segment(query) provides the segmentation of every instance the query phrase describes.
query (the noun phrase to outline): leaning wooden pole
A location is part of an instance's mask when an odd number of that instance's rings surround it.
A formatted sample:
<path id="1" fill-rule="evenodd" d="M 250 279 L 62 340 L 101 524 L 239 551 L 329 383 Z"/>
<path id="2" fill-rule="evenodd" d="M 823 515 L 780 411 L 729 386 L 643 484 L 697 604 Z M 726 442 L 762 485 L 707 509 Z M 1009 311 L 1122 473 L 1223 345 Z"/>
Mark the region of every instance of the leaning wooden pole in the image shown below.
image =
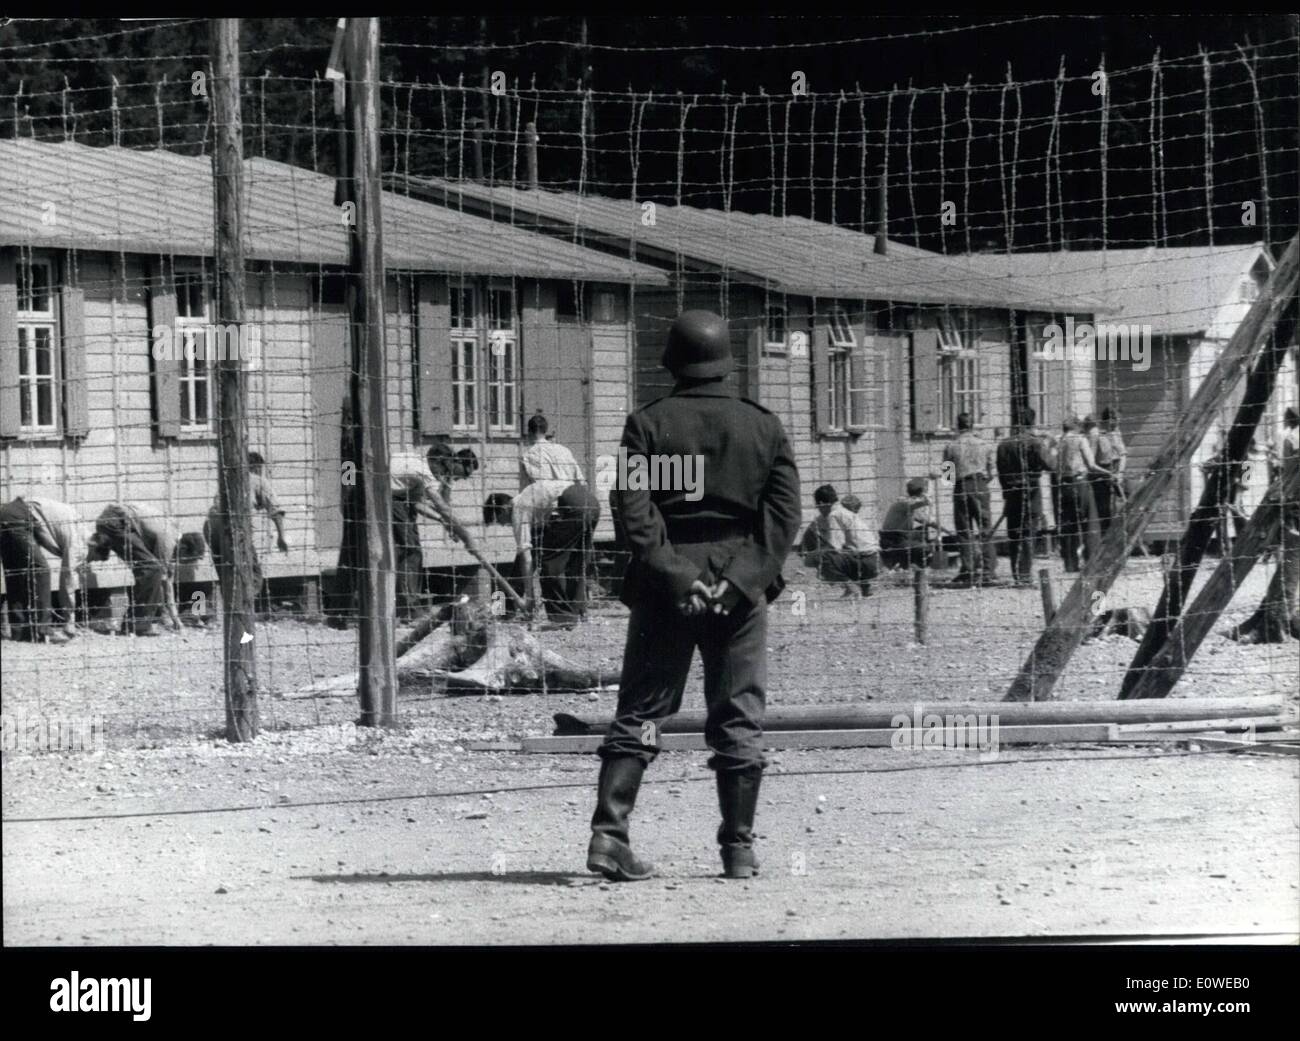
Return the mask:
<path id="1" fill-rule="evenodd" d="M 361 725 L 389 725 L 395 720 L 397 691 L 395 578 L 388 446 L 384 322 L 384 273 L 382 248 L 378 94 L 379 27 L 377 18 L 349 18 L 346 25 L 343 48 L 346 77 L 346 124 L 349 143 L 348 200 L 355 207 L 350 224 L 350 275 L 347 293 L 352 335 L 351 395 L 355 427 L 354 459 L 357 463 L 360 554 L 357 571 L 360 615 L 358 693 Z"/>
<path id="2" fill-rule="evenodd" d="M 1197 650 L 1251 570 L 1261 554 L 1278 544 L 1284 502 L 1294 502 L 1300 495 L 1300 468 L 1274 483 L 1234 544 L 1230 555 L 1224 557 L 1160 651 L 1140 676 L 1132 691 L 1132 699 L 1164 698 L 1173 689 Z"/>
<path id="3" fill-rule="evenodd" d="M 1263 344 L 1297 290 L 1297 273 L 1300 269 L 1300 240 L 1293 237 L 1278 267 L 1218 358 L 1148 469 L 1146 477 L 1117 524 L 1112 524 L 1104 535 L 1099 552 L 1085 565 L 1084 569 L 1026 659 L 1006 695 L 1008 701 L 1033 701 L 1050 699 L 1060 675 L 1087 632 L 1093 593 L 1108 591 L 1137 544 L 1149 520 L 1171 483 L 1189 462 L 1218 411 L 1224 407 L 1233 389 L 1254 363 Z"/>
<path id="4" fill-rule="evenodd" d="M 1199 502 L 1179 543 L 1179 560 L 1167 572 L 1163 590 L 1149 626 L 1122 682 L 1119 699 L 1132 698 L 1144 670 L 1161 651 L 1179 621 L 1185 596 L 1190 589 L 1220 519 L 1223 505 L 1230 502 L 1252 439 L 1276 385 L 1278 373 L 1292 344 L 1297 322 L 1297 301 L 1293 293 L 1271 334 L 1269 345 L 1262 353 L 1246 381 L 1244 394 L 1228 433 L 1221 466 L 1216 466 L 1206 482 Z"/>
<path id="5" fill-rule="evenodd" d="M 205 338 L 208 352 L 220 345 L 216 368 L 218 376 L 218 507 L 224 529 L 218 574 L 223 602 L 223 657 L 227 739 L 236 743 L 256 738 L 259 728 L 255 650 L 255 553 L 252 540 L 245 403 L 244 328 L 245 271 L 242 232 L 243 198 L 243 167 L 240 80 L 239 18 L 221 18 L 212 20 L 213 120 L 215 139 L 213 154 L 216 219 L 215 252 L 218 320 L 224 332 Z M 236 329 L 233 339 L 225 330 Z"/>

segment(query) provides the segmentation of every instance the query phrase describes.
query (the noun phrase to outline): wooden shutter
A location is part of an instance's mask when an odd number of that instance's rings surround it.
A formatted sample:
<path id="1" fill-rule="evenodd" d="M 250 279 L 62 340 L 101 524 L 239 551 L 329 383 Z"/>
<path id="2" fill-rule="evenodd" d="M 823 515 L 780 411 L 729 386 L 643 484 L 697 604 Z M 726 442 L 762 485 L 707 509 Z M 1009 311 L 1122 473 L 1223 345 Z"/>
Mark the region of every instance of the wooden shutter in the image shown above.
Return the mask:
<path id="1" fill-rule="evenodd" d="M 149 326 L 148 344 L 152 369 L 155 424 L 158 436 L 165 438 L 179 438 L 181 421 L 180 410 L 180 375 L 183 362 L 181 353 L 174 339 L 177 311 L 174 283 L 171 277 L 172 265 L 166 257 L 150 258 L 148 270 L 149 286 Z M 155 331 L 166 331 L 173 349 L 162 358 L 154 357 Z"/>
<path id="2" fill-rule="evenodd" d="M 912 333 L 912 410 L 913 428 L 914 432 L 929 433 L 939 429 L 941 422 L 940 412 L 938 330 L 933 328 L 919 328 Z"/>
<path id="3" fill-rule="evenodd" d="M 586 325 L 563 323 L 557 327 L 559 359 L 565 375 L 555 385 L 556 402 L 554 415 L 548 414 L 548 419 L 557 440 L 566 445 L 581 461 L 589 480 L 593 480 L 591 401 L 592 336 L 590 328 Z"/>
<path id="4" fill-rule="evenodd" d="M 741 395 L 755 402 L 760 401 L 760 340 L 763 320 L 750 317 L 733 317 L 729 321 L 731 348 L 737 371 L 737 389 Z"/>
<path id="5" fill-rule="evenodd" d="M 70 254 L 64 266 L 64 277 L 60 293 L 60 329 L 62 341 L 62 379 L 65 435 L 76 438 L 85 437 L 89 432 L 87 381 L 87 345 L 85 333 L 85 289 L 71 284 L 73 278 L 72 259 Z"/>
<path id="6" fill-rule="evenodd" d="M 560 330 L 555 311 L 556 291 L 553 283 L 530 281 L 522 284 L 520 359 L 523 377 L 521 401 L 523 414 L 530 417 L 540 410 L 554 429 L 566 418 L 572 423 L 574 416 L 564 416 L 565 408 L 572 410 L 572 404 L 563 385 L 568 380 L 577 381 L 581 380 L 581 371 L 566 370 L 561 352 Z"/>
<path id="7" fill-rule="evenodd" d="M 0 253 L 0 437 L 16 437 L 20 432 L 21 419 L 20 410 L 19 369 L 17 318 L 16 249 L 2 249 Z"/>
<path id="8" fill-rule="evenodd" d="M 422 436 L 451 434 L 453 421 L 453 391 L 451 383 L 450 316 L 448 283 L 445 277 L 420 277 L 417 282 L 417 307 L 418 427 Z"/>
<path id="9" fill-rule="evenodd" d="M 829 326 L 814 313 L 812 324 L 812 375 L 815 428 L 815 433 L 824 434 L 831 430 L 830 384 L 829 377 Z"/>

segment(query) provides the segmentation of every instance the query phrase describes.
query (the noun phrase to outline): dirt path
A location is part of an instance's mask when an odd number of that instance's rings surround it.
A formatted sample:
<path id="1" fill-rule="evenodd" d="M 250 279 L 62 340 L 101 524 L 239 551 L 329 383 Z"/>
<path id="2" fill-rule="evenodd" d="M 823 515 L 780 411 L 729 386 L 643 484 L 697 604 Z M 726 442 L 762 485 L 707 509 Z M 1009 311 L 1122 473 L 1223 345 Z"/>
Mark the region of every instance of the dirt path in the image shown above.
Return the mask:
<path id="1" fill-rule="evenodd" d="M 714 794 L 702 753 L 664 753 L 634 815 L 637 848 L 661 867 L 661 879 L 613 887 L 586 874 L 582 864 L 594 769 L 590 759 L 454 752 L 418 757 L 376 749 L 324 756 L 259 751 L 164 751 L 127 760 L 127 777 L 113 755 L 61 763 L 53 755 L 12 761 L 5 766 L 4 923 L 9 944 L 435 944 L 1233 932 L 1300 933 L 1300 831 L 1295 760 L 1234 755 L 1115 752 L 1007 752 L 997 763 L 975 766 L 961 752 L 784 752 L 765 783 L 759 818 L 763 873 L 749 884 L 716 880 Z M 246 805 L 266 803 L 255 811 L 26 823 L 14 817 Z M 548 789 L 383 801 L 412 792 L 468 791 L 554 784 Z M 68 798 L 32 797 L 56 780 Z M 351 804 L 301 805 L 337 798 L 365 799 Z"/>

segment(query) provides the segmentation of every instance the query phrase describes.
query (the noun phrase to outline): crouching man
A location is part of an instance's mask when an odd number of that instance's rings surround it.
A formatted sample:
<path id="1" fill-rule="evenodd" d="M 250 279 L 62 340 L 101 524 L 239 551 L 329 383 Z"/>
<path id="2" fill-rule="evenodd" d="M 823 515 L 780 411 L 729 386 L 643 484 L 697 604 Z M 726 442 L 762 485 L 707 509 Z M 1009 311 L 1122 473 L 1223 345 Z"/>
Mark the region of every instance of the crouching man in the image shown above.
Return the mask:
<path id="1" fill-rule="evenodd" d="M 174 570 L 176 562 L 191 563 L 200 559 L 206 548 L 203 538 L 196 533 L 188 533 L 182 537 L 174 525 L 159 511 L 143 504 L 116 503 L 106 506 L 95 521 L 95 530 L 88 540 L 85 562 L 104 561 L 114 552 L 131 570 L 134 580 L 130 626 L 136 636 L 158 636 L 155 624 L 160 614 L 165 613 L 173 629 L 180 629 L 174 589 Z"/>
<path id="2" fill-rule="evenodd" d="M 835 488 L 828 484 L 815 489 L 814 498 L 818 513 L 806 540 L 809 548 L 805 555 L 806 562 L 817 568 L 819 577 L 824 581 L 844 584 L 843 593 L 846 597 L 871 595 L 871 580 L 878 576 L 880 560 L 876 535 L 856 512 L 847 509 L 840 503 Z"/>
<path id="3" fill-rule="evenodd" d="M 628 822 L 646 766 L 658 755 L 661 723 L 678 711 L 696 648 L 704 661 L 705 737 L 713 753 L 708 764 L 715 772 L 722 821 L 717 834 L 725 876 L 746 879 L 758 868 L 753 849 L 753 825 L 763 767 L 762 723 L 765 705 L 767 604 L 782 590 L 781 567 L 797 536 L 801 512 L 798 471 L 780 419 L 761 406 L 738 396 L 723 380 L 734 369 L 727 322 L 708 311 L 686 311 L 672 325 L 662 363 L 675 379 L 673 392 L 629 415 L 621 443 L 629 457 L 702 460 L 702 488 L 615 488 L 616 511 L 631 557 L 620 599 L 631 608 L 615 717 L 598 753 L 601 763 L 587 867 L 613 881 L 649 879 L 654 868 L 636 857 L 629 844 Z"/>
<path id="4" fill-rule="evenodd" d="M 0 556 L 5 572 L 7 601 L 13 622 L 14 639 L 33 642 L 66 643 L 71 633 L 59 631 L 52 623 L 51 571 L 42 551 L 53 553 L 61 558 L 60 597 L 66 607 L 71 605 L 71 526 L 61 523 L 59 511 L 48 511 L 41 507 L 55 505 L 71 510 L 66 504 L 55 504 L 48 500 L 27 500 L 21 497 L 0 507 Z M 73 627 L 70 613 L 67 619 L 68 629 Z"/>
<path id="5" fill-rule="evenodd" d="M 511 517 L 516 543 L 516 574 L 523 578 L 530 603 L 535 601 L 534 578 L 534 550 L 539 564 L 541 595 L 549 620 L 557 625 L 570 628 L 579 622 L 587 610 L 586 569 L 592 550 L 592 535 L 600 519 L 600 504 L 584 483 L 542 480 L 532 483 L 515 497 L 511 505 Z"/>

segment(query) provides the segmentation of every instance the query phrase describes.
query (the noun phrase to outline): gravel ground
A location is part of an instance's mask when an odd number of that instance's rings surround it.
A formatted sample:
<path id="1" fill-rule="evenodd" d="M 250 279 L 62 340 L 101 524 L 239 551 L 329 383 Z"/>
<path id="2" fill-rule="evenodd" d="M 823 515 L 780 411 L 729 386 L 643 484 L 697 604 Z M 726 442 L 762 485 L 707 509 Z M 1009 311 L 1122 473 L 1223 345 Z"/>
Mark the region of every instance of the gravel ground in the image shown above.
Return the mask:
<path id="1" fill-rule="evenodd" d="M 8 944 L 476 943 L 1199 932 L 1300 933 L 1300 771 L 1294 758 L 1149 749 L 1004 749 L 996 763 L 958 752 L 870 750 L 787 751 L 774 757 L 759 808 L 763 876 L 747 884 L 716 881 L 716 803 L 703 753 L 664 753 L 653 767 L 633 822 L 638 851 L 658 863 L 663 877 L 637 886 L 611 886 L 585 874 L 583 860 L 595 769 L 591 757 L 469 752 L 465 742 L 550 733 L 552 712 L 608 711 L 613 693 L 451 698 L 431 689 L 402 692 L 402 725 L 384 733 L 357 731 L 351 698 L 283 699 L 274 695 L 351 668 L 356 634 L 280 619 L 258 629 L 264 736 L 236 748 L 222 741 L 219 635 L 195 629 L 150 640 L 87 635 L 62 648 L 4 644 L 4 712 L 104 718 L 108 751 L 95 754 L 4 753 L 4 934 Z M 847 601 L 793 569 L 791 589 L 771 614 L 771 703 L 999 699 L 1039 632 L 1039 593 L 1008 588 L 933 592 L 928 646 L 911 644 L 911 589 L 886 579 L 866 601 Z M 1207 641 L 1175 696 L 1297 694 L 1297 644 L 1243 648 L 1215 634 Z M 1081 647 L 1059 690 L 1062 698 L 1111 699 L 1135 644 L 1118 636 Z M 605 604 L 582 629 L 543 637 L 574 658 L 616 665 L 626 624 L 622 608 Z M 1110 605 L 1153 604 L 1160 584 L 1156 561 L 1136 561 L 1110 596 Z M 1258 601 L 1269 575 L 1256 573 L 1223 622 L 1243 617 Z M 698 671 L 686 703 L 699 705 Z"/>

